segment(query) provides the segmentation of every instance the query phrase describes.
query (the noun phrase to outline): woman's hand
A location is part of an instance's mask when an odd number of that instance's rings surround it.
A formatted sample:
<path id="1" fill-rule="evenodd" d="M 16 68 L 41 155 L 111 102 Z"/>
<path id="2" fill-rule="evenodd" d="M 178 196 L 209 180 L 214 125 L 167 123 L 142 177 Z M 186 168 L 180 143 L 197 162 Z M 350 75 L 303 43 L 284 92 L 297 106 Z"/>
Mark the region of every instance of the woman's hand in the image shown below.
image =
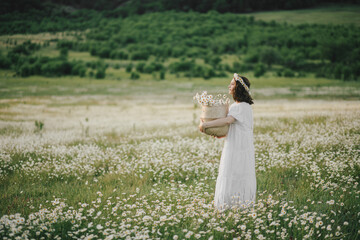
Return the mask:
<path id="1" fill-rule="evenodd" d="M 205 132 L 204 122 L 203 119 L 200 119 L 201 123 L 200 121 L 199 129 L 201 132 Z"/>

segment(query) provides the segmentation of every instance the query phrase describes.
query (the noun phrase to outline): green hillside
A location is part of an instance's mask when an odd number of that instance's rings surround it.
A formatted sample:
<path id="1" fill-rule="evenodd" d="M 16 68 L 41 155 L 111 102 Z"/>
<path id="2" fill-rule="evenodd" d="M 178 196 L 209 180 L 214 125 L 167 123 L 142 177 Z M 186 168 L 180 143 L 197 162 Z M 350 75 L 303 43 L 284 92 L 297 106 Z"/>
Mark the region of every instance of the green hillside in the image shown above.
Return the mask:
<path id="1" fill-rule="evenodd" d="M 116 70 L 126 69 L 132 79 L 137 79 L 143 74 L 156 74 L 163 80 L 166 74 L 175 74 L 179 76 L 191 78 L 198 77 L 206 79 L 224 77 L 234 72 L 252 72 L 256 78 L 262 76 L 267 72 L 274 72 L 279 77 L 303 77 L 310 73 L 320 77 L 347 80 L 358 80 L 360 75 L 360 64 L 358 56 L 360 55 L 360 28 L 353 25 L 331 25 L 309 24 L 292 25 L 270 21 L 256 20 L 253 16 L 247 17 L 232 13 L 223 14 L 215 12 L 202 13 L 192 12 L 166 12 L 137 15 L 125 18 L 101 18 L 98 12 L 89 11 L 89 15 L 80 12 L 73 13 L 90 19 L 84 23 L 82 17 L 70 19 L 59 19 L 47 22 L 42 21 L 45 29 L 49 28 L 60 29 L 68 24 L 80 27 L 77 31 L 66 31 L 50 39 L 37 43 L 31 39 L 21 43 L 9 35 L 1 37 L 2 51 L 0 58 L 0 68 L 13 70 L 17 75 L 24 77 L 34 75 L 53 76 L 76 75 L 83 77 L 105 78 L 107 67 L 112 67 Z M 90 54 L 92 58 L 71 60 L 71 56 L 86 54 Z M 36 22 L 29 22 L 29 28 L 40 28 Z M 18 23 L 10 21 L 8 27 Z"/>

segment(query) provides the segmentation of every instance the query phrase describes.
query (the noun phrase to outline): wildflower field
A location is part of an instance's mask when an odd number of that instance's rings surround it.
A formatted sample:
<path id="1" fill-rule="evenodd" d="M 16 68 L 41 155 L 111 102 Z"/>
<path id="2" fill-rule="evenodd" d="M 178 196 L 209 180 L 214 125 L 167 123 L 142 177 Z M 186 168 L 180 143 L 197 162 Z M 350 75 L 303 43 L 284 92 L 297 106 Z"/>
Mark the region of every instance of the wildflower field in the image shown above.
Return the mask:
<path id="1" fill-rule="evenodd" d="M 256 159 L 257 193 L 256 206 L 245 210 L 233 209 L 222 212 L 214 210 L 213 200 L 220 156 L 224 140 L 210 137 L 200 133 L 197 128 L 201 110 L 191 102 L 164 98 L 146 97 L 133 98 L 117 96 L 93 95 L 89 96 L 34 96 L 0 99 L 0 235 L 2 239 L 231 239 L 360 239 L 360 233 L 360 153 L 360 105 L 358 100 L 257 100 L 253 106 Z"/>

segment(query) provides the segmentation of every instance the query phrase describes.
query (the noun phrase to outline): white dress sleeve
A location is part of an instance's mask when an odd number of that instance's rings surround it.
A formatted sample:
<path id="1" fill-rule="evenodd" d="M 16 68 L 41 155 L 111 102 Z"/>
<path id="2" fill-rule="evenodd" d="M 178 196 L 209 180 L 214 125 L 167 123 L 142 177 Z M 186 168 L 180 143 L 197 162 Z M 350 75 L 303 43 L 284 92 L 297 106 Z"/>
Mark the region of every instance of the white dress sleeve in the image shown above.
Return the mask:
<path id="1" fill-rule="evenodd" d="M 235 104 L 231 105 L 231 106 L 229 110 L 229 112 L 227 116 L 231 116 L 235 118 L 239 123 L 243 122 L 243 116 L 241 104 Z"/>

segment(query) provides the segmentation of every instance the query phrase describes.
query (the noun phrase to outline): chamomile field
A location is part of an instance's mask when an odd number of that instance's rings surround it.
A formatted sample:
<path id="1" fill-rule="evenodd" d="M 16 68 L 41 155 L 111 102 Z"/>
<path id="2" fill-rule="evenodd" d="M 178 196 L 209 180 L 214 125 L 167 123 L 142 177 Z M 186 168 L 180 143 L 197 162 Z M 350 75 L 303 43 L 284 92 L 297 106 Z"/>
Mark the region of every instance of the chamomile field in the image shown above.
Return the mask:
<path id="1" fill-rule="evenodd" d="M 3 239 L 234 239 L 359 239 L 360 217 L 359 191 L 360 161 L 359 149 L 360 107 L 358 100 L 257 100 L 253 106 L 256 159 L 257 197 L 255 207 L 244 210 L 235 209 L 219 212 L 212 206 L 219 162 L 224 139 L 217 139 L 202 134 L 197 130 L 200 108 L 192 103 L 191 96 L 157 95 L 148 94 L 136 97 L 108 95 L 28 96 L 2 99 L 0 103 L 1 110 L 0 135 L 1 187 L 0 212 L 0 234 Z"/>

